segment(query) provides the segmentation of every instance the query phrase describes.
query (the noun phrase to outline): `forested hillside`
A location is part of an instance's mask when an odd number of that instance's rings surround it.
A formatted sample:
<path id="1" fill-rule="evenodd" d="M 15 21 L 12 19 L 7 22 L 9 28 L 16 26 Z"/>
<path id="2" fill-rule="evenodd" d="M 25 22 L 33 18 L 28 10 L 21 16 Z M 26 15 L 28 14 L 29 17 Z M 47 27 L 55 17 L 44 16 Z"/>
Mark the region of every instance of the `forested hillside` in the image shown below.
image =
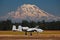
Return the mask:
<path id="1" fill-rule="evenodd" d="M 25 20 L 22 21 L 22 23 L 15 23 L 17 22 L 13 23 L 11 20 L 8 20 L 4 21 L 0 21 L 0 30 L 11 30 L 13 25 L 16 25 L 18 28 L 18 25 L 22 25 L 23 27 L 27 26 L 31 28 L 33 28 L 37 26 L 40 26 L 38 27 L 44 30 L 60 30 L 60 21 L 58 21 L 46 22 L 44 20 L 40 22 L 35 22 L 33 21 L 29 22 Z"/>

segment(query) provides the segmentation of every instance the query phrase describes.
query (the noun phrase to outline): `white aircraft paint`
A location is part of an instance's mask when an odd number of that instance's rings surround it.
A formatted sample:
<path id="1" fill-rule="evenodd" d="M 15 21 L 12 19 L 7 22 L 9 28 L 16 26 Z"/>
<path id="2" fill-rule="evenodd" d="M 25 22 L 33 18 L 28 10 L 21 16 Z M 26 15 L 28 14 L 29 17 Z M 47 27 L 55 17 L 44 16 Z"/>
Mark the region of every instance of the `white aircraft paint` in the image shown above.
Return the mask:
<path id="1" fill-rule="evenodd" d="M 18 27 L 18 31 L 22 31 L 22 26 L 20 24 Z"/>
<path id="2" fill-rule="evenodd" d="M 13 24 L 12 30 L 16 30 L 16 26 L 14 25 Z"/>
<path id="3" fill-rule="evenodd" d="M 23 27 L 20 25 L 19 25 L 17 30 L 15 25 L 13 25 L 12 30 L 19 31 L 27 30 L 25 31 L 29 32 L 34 31 L 39 32 L 43 32 L 43 30 L 41 29 L 39 29 L 35 27 L 35 28 Z"/>

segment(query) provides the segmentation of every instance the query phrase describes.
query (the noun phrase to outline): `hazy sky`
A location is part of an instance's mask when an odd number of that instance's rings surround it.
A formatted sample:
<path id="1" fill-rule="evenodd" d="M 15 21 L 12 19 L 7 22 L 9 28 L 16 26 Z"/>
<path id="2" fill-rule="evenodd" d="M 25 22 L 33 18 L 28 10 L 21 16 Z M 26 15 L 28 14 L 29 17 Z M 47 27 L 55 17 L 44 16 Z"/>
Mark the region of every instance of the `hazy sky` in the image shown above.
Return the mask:
<path id="1" fill-rule="evenodd" d="M 57 16 L 60 16 L 60 0 L 0 0 L 0 16 L 6 15 L 8 13 L 12 11 L 14 11 L 20 6 L 24 4 L 33 4 L 37 6 L 47 12 Z"/>

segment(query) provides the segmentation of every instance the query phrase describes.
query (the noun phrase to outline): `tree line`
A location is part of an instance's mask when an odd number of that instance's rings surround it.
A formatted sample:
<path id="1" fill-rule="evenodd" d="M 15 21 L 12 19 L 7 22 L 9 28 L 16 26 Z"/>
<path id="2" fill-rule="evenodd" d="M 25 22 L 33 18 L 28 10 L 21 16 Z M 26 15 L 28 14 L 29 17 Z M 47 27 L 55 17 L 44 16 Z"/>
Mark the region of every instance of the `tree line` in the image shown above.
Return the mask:
<path id="1" fill-rule="evenodd" d="M 44 21 L 35 22 L 33 21 L 29 22 L 25 20 L 24 20 L 20 23 L 15 22 L 14 24 L 11 20 L 7 20 L 3 21 L 0 21 L 0 30 L 12 30 L 12 26 L 15 25 L 16 25 L 18 29 L 18 25 L 20 25 L 24 27 L 35 28 L 33 27 L 40 26 L 37 28 L 40 28 L 44 30 L 60 30 L 60 21 L 58 21 L 46 22 L 43 20 Z"/>

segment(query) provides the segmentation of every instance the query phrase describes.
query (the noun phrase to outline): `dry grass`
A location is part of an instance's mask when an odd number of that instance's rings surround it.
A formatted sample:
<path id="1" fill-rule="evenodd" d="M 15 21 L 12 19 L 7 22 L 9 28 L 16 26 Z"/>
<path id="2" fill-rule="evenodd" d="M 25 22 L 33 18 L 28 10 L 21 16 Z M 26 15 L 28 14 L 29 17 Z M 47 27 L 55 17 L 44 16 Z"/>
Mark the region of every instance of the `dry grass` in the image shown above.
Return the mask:
<path id="1" fill-rule="evenodd" d="M 31 33 L 34 35 L 30 36 L 28 31 L 28 35 L 23 35 L 26 33 L 22 32 L 19 32 L 15 31 L 17 32 L 9 31 L 0 31 L 0 40 L 7 40 L 5 39 L 12 40 L 21 40 L 19 39 L 24 40 L 46 40 L 44 39 L 48 40 L 52 39 L 50 40 L 59 40 L 60 38 L 60 31 L 55 31 L 57 30 L 53 31 L 52 30 L 50 31 L 47 30 L 43 32 L 37 32 L 39 33 L 35 32 Z M 2 35 L 3 35 L 3 36 L 2 37 Z M 4 35 L 5 35 L 5 36 L 4 37 Z"/>
<path id="2" fill-rule="evenodd" d="M 25 32 L 21 32 L 15 31 L 17 32 L 9 31 L 0 31 L 0 35 L 24 35 L 25 33 Z M 60 34 L 60 31 L 46 31 L 42 32 L 38 32 L 39 35 L 40 34 Z M 37 32 L 32 32 L 34 35 L 37 34 Z M 27 32 L 29 34 L 31 32 Z"/>
<path id="3" fill-rule="evenodd" d="M 25 33 L 23 32 L 19 32 L 15 31 L 17 32 L 9 31 L 0 31 L 0 35 L 23 35 Z"/>

